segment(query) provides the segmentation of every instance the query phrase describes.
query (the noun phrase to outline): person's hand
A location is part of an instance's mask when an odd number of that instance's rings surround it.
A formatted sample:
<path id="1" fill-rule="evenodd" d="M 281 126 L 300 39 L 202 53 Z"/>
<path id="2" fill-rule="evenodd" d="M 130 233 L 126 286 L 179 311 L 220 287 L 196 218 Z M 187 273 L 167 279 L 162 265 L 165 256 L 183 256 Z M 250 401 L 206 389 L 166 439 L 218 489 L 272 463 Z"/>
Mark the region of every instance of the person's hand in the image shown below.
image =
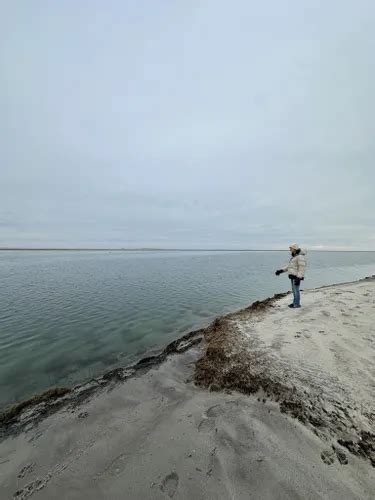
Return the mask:
<path id="1" fill-rule="evenodd" d="M 283 270 L 277 270 L 275 273 L 276 276 L 280 276 L 278 275 L 282 274 Z"/>
<path id="2" fill-rule="evenodd" d="M 296 277 L 295 279 L 294 277 L 294 282 L 296 286 L 299 286 L 301 282 L 301 278 Z"/>

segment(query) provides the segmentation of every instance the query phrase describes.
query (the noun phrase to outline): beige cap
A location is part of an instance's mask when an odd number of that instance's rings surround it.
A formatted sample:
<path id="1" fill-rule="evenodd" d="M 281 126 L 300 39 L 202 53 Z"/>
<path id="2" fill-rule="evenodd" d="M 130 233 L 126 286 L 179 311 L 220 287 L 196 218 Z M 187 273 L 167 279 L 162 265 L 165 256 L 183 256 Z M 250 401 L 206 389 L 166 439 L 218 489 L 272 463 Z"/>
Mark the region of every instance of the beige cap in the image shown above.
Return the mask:
<path id="1" fill-rule="evenodd" d="M 293 250 L 299 250 L 299 245 L 295 243 L 292 244 L 288 247 Z"/>

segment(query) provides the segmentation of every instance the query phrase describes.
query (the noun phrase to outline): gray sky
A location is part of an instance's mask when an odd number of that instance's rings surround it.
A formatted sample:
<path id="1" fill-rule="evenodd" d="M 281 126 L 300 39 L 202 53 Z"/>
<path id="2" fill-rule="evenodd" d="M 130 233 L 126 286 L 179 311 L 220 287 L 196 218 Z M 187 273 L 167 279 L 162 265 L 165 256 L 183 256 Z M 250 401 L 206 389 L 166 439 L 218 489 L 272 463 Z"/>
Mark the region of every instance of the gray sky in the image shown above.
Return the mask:
<path id="1" fill-rule="evenodd" d="M 313 247 L 375 249 L 375 142 L 375 61 L 375 2 L 371 0 L 315 0 L 223 1 L 219 0 L 47 1 L 17 2 L 1 1 L 0 30 L 0 246 L 125 246 L 261 248 L 284 247 L 292 240 Z"/>

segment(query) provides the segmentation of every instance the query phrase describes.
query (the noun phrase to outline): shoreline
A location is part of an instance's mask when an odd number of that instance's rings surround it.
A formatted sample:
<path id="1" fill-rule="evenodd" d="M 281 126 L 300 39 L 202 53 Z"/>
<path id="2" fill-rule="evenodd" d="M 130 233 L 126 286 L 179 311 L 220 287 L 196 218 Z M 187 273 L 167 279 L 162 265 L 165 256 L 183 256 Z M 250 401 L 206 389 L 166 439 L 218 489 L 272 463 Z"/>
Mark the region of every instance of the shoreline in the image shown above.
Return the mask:
<path id="1" fill-rule="evenodd" d="M 81 382 L 71 387 L 65 386 L 54 386 L 21 401 L 7 405 L 0 411 L 0 439 L 10 434 L 22 432 L 23 428 L 33 422 L 37 422 L 68 404 L 79 404 L 94 394 L 98 390 L 113 382 L 124 382 L 132 377 L 141 376 L 145 371 L 157 366 L 165 361 L 170 354 L 180 354 L 197 345 L 202 343 L 212 331 L 218 333 L 223 327 L 222 322 L 228 320 L 239 318 L 244 315 L 267 310 L 276 301 L 291 294 L 289 290 L 283 293 L 278 293 L 271 297 L 256 301 L 245 307 L 217 317 L 206 326 L 190 331 L 166 345 L 166 347 L 155 354 L 148 355 L 146 351 L 145 356 L 128 365 L 108 370 L 101 375 Z M 335 283 L 307 290 L 311 291 L 375 280 L 375 274 L 352 282 Z M 19 422 L 18 418 L 27 409 L 29 413 L 27 420 Z M 198 384 L 206 385 L 198 380 Z"/>
<path id="2" fill-rule="evenodd" d="M 147 371 L 163 363 L 170 354 L 180 354 L 202 342 L 205 328 L 189 332 L 168 344 L 164 349 L 157 354 L 143 357 L 129 365 L 108 370 L 100 376 L 95 377 L 71 387 L 60 386 L 52 387 L 33 396 L 5 408 L 0 414 L 0 440 L 9 435 L 18 433 L 31 423 L 35 424 L 69 404 L 80 404 L 96 392 L 112 383 L 124 382 L 134 377 L 141 376 Z M 26 409 L 27 415 L 26 419 L 19 420 Z"/>
<path id="3" fill-rule="evenodd" d="M 36 423 L 69 404 L 79 404 L 91 396 L 97 391 L 113 382 L 124 382 L 131 378 L 141 376 L 147 371 L 163 363 L 169 355 L 181 354 L 204 341 L 206 335 L 216 328 L 217 323 L 227 318 L 239 316 L 244 313 L 264 311 L 275 301 L 290 294 L 290 292 L 280 293 L 266 299 L 254 302 L 248 306 L 215 318 L 209 325 L 189 332 L 171 342 L 157 354 L 145 356 L 131 364 L 106 371 L 101 376 L 95 377 L 71 387 L 61 386 L 52 387 L 33 396 L 5 408 L 0 414 L 0 439 L 11 434 L 16 434 L 20 432 L 31 423 Z M 26 409 L 27 415 L 26 419 L 19 420 Z"/>
<path id="4" fill-rule="evenodd" d="M 157 355 L 145 357 L 129 367 L 112 370 L 97 378 L 73 388 L 47 392 L 28 402 L 3 419 L 0 443 L 0 497 L 24 500 L 33 495 L 39 500 L 49 500 L 52 496 L 58 500 L 138 498 L 154 500 L 181 499 L 261 499 L 320 498 L 362 500 L 373 498 L 375 479 L 375 410 L 373 396 L 375 381 L 375 299 L 375 276 L 356 281 L 305 291 L 301 310 L 287 309 L 289 293 L 274 296 L 218 318 L 207 327 L 189 333 L 171 343 Z"/>

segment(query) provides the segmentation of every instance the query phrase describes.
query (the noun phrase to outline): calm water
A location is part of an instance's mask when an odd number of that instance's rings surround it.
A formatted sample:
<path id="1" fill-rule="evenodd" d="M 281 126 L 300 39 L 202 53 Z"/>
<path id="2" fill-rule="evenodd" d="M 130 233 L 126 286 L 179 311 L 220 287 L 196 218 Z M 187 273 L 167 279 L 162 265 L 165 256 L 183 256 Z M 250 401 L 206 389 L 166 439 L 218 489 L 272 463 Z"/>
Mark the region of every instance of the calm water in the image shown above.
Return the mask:
<path id="1" fill-rule="evenodd" d="M 190 329 L 207 324 L 216 316 L 246 305 L 253 301 L 287 289 L 289 284 L 285 276 L 277 278 L 272 273 L 289 259 L 284 252 L 179 252 L 31 252 L 0 252 L 0 405 L 19 400 L 54 385 L 74 384 L 117 365 L 125 365 L 149 351 L 157 350 Z M 308 255 L 308 274 L 305 284 L 306 288 L 361 278 L 375 272 L 375 253 L 335 253 L 313 252 Z"/>

